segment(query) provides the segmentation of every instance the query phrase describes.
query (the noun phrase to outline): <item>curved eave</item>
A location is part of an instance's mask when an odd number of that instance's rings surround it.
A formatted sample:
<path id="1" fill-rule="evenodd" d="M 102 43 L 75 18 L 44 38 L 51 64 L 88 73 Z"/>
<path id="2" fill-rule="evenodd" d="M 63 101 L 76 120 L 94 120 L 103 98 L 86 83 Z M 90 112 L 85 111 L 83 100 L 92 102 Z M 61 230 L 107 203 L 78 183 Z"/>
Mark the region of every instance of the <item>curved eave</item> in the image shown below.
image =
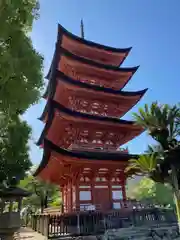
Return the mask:
<path id="1" fill-rule="evenodd" d="M 100 86 L 97 86 L 86 83 L 81 82 L 73 80 L 74 79 L 70 78 L 63 73 L 59 71 L 58 70 L 56 75 L 58 79 L 58 81 L 62 81 L 68 84 L 74 85 L 84 89 L 89 89 L 95 91 L 95 94 L 100 92 L 103 93 L 107 93 L 112 94 L 115 96 L 125 96 L 130 98 L 136 96 L 138 97 L 139 95 L 139 99 L 131 108 L 141 99 L 148 89 L 149 88 L 143 89 L 145 90 L 136 91 L 132 92 L 128 91 L 114 90 L 109 88 L 105 88 Z M 38 119 L 43 120 L 47 112 L 47 103 L 41 116 L 41 117 Z M 48 97 L 48 93 L 49 83 L 48 86 L 43 97 L 46 98 Z"/>
<path id="2" fill-rule="evenodd" d="M 84 39 L 73 34 L 63 27 L 62 25 L 58 24 L 58 36 L 61 36 L 59 35 L 64 34 L 70 38 L 79 42 L 86 45 L 91 46 L 91 47 L 105 50 L 109 52 L 120 53 L 126 53 L 128 54 L 132 48 L 133 47 L 125 48 L 116 48 L 100 44 Z"/>
<path id="3" fill-rule="evenodd" d="M 49 159 L 52 151 L 56 152 L 61 155 L 73 158 L 86 159 L 94 161 L 100 160 L 126 162 L 130 159 L 134 158 L 138 158 L 138 155 L 132 155 L 127 153 L 117 152 L 98 152 L 78 151 L 73 151 L 61 148 L 54 144 L 50 141 L 46 139 L 44 139 L 44 152 L 42 160 L 39 166 L 34 174 L 34 176 L 38 176 L 38 175 L 48 164 Z"/>
<path id="4" fill-rule="evenodd" d="M 83 58 L 83 57 L 78 56 L 71 53 L 67 50 L 61 47 L 59 48 L 58 49 L 59 53 L 60 53 L 76 61 L 80 61 L 79 62 L 99 68 L 107 70 L 109 70 L 121 72 L 135 72 L 139 67 L 140 66 L 132 67 L 118 67 L 104 64 L 96 62 L 92 60 Z"/>
<path id="5" fill-rule="evenodd" d="M 95 91 L 100 92 L 108 93 L 116 95 L 127 96 L 131 97 L 136 96 L 143 96 L 146 92 L 148 89 L 148 88 L 138 91 L 131 92 L 129 91 L 115 90 L 110 88 L 100 87 L 102 86 L 93 85 L 86 83 L 78 81 L 75 81 L 75 79 L 69 77 L 64 74 L 63 72 L 57 71 L 56 78 L 57 76 L 58 80 L 68 83 L 72 85 L 80 87 L 86 89 L 90 89 Z M 42 96 L 46 98 L 48 94 L 48 86 L 47 88 L 44 95 Z"/>
<path id="6" fill-rule="evenodd" d="M 55 109 L 59 110 L 59 111 L 71 116 L 75 117 L 79 117 L 85 119 L 89 119 L 93 120 L 102 121 L 113 123 L 120 124 L 128 125 L 132 125 L 136 123 L 134 121 L 126 120 L 115 118 L 103 116 L 92 115 L 85 113 L 78 112 L 76 111 L 72 111 L 72 110 L 67 108 L 53 100 L 48 100 L 50 101 L 50 105 L 49 108 L 51 109 Z"/>
<path id="7" fill-rule="evenodd" d="M 71 53 L 67 50 L 59 46 L 56 46 L 56 48 L 53 59 L 50 69 L 46 77 L 49 80 L 53 66 L 55 63 L 55 59 L 56 53 L 57 51 L 57 54 L 66 56 L 70 58 L 75 61 L 77 61 L 81 63 L 85 64 L 98 68 L 102 69 L 107 70 L 118 72 L 132 72 L 134 74 L 137 70 L 139 67 L 140 66 L 130 67 L 119 67 L 103 64 L 93 61 L 92 60 L 83 58 L 78 56 Z"/>
<path id="8" fill-rule="evenodd" d="M 48 112 L 49 107 L 49 103 L 48 100 L 43 111 L 40 117 L 38 117 L 38 120 L 43 121 L 44 121 L 45 117 L 46 119 L 46 115 Z"/>
<path id="9" fill-rule="evenodd" d="M 48 113 L 48 119 L 43 130 L 41 135 L 37 143 L 38 146 L 41 145 L 44 138 L 52 123 L 54 116 L 55 109 L 67 115 L 69 115 L 73 117 L 78 117 L 84 119 L 92 120 L 109 123 L 121 125 L 127 125 L 131 126 L 137 124 L 133 121 L 125 120 L 114 118 L 102 116 L 96 116 L 84 113 L 73 111 L 50 99 L 49 102 L 50 102 L 48 105 L 49 110 Z M 144 131 L 142 127 L 142 132 Z"/>

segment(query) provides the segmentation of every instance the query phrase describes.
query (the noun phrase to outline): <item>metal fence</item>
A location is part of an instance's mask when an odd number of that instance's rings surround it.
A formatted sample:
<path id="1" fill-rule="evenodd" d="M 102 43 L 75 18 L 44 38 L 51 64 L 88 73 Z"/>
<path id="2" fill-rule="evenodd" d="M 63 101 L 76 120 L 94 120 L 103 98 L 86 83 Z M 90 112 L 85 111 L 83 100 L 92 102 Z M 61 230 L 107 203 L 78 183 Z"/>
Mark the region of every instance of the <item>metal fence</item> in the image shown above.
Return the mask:
<path id="1" fill-rule="evenodd" d="M 176 223 L 176 217 L 173 210 L 161 209 L 135 209 L 130 211 L 116 211 L 109 213 L 104 213 L 89 211 L 89 212 L 69 214 L 59 215 L 33 215 L 31 218 L 31 225 L 32 229 L 36 231 L 49 238 L 62 238 L 66 236 L 80 236 L 95 235 L 97 236 L 103 234 L 106 230 L 110 229 L 127 228 L 133 226 L 138 227 L 145 226 L 149 227 L 156 226 L 174 224 Z"/>

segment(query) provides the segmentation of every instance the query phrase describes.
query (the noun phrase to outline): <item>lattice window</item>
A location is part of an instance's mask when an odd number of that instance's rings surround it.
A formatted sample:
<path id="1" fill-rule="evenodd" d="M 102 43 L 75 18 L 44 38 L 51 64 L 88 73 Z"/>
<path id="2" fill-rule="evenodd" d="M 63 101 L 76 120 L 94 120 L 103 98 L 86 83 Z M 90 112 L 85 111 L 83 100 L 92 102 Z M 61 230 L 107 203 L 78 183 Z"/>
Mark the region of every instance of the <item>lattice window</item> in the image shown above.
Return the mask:
<path id="1" fill-rule="evenodd" d="M 113 182 L 117 182 L 120 183 L 121 181 L 122 180 L 118 177 L 114 177 L 110 180 Z"/>
<path id="2" fill-rule="evenodd" d="M 100 182 L 100 177 L 96 177 L 95 181 L 96 179 L 96 182 Z"/>
<path id="3" fill-rule="evenodd" d="M 95 135 L 97 138 L 101 138 L 103 136 L 103 132 L 101 131 L 97 131 L 96 130 Z"/>
<path id="4" fill-rule="evenodd" d="M 100 167 L 99 171 L 105 172 L 109 170 L 106 168 L 101 168 Z"/>
<path id="5" fill-rule="evenodd" d="M 106 182 L 106 178 L 104 177 L 102 177 L 101 180 L 102 182 Z"/>
<path id="6" fill-rule="evenodd" d="M 108 180 L 104 177 L 96 177 L 95 181 L 96 179 L 96 182 L 106 182 Z"/>
<path id="7" fill-rule="evenodd" d="M 89 141 L 88 142 L 89 131 L 87 130 L 82 130 L 79 135 L 79 142 L 82 143 L 86 143 L 86 145 Z"/>
<path id="8" fill-rule="evenodd" d="M 88 113 L 94 115 L 109 116 L 107 115 L 114 116 L 118 116 L 119 112 L 119 106 L 116 104 L 104 104 L 104 102 L 100 101 L 92 101 L 89 99 L 85 99 L 73 96 L 69 96 L 68 99 L 68 104 L 71 109 L 74 110 L 84 113 Z"/>
<path id="9" fill-rule="evenodd" d="M 81 177 L 80 180 L 82 182 L 84 182 L 84 177 Z"/>
<path id="10" fill-rule="evenodd" d="M 99 140 L 94 139 L 92 142 L 94 144 L 102 144 L 102 142 L 99 138 Z"/>
<path id="11" fill-rule="evenodd" d="M 64 128 L 65 133 L 63 138 L 64 139 L 60 138 L 58 144 L 62 145 L 64 147 L 69 147 L 72 143 L 73 145 L 76 134 L 76 128 L 75 128 L 71 126 L 68 126 Z"/>
<path id="12" fill-rule="evenodd" d="M 68 103 L 69 107 L 73 110 L 76 110 L 77 106 L 77 99 L 75 97 L 69 96 L 68 99 Z"/>
<path id="13" fill-rule="evenodd" d="M 114 182 L 117 180 L 113 177 L 111 181 Z"/>
<path id="14" fill-rule="evenodd" d="M 70 64 L 66 63 L 62 65 L 62 70 L 66 75 L 71 77 L 77 80 L 80 80 L 80 77 L 78 71 L 73 68 Z"/>
<path id="15" fill-rule="evenodd" d="M 90 168 L 84 168 L 85 171 L 90 171 L 92 169 Z"/>
<path id="16" fill-rule="evenodd" d="M 85 181 L 88 182 L 91 180 L 87 177 L 85 177 Z"/>

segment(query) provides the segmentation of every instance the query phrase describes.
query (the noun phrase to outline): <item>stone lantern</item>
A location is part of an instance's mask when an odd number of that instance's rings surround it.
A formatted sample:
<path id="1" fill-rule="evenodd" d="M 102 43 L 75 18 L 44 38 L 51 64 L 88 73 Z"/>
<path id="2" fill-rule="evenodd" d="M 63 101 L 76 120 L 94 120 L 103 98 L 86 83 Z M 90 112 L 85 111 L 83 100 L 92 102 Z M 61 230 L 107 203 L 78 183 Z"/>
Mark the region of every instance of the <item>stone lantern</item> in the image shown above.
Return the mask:
<path id="1" fill-rule="evenodd" d="M 16 231 L 18 231 L 21 226 L 21 219 L 20 217 L 21 205 L 23 197 L 26 197 L 30 195 L 30 193 L 20 188 L 16 187 L 10 187 L 6 188 L 2 189 L 4 190 L 0 190 L 0 240 L 8 240 L 13 239 L 13 236 Z"/>

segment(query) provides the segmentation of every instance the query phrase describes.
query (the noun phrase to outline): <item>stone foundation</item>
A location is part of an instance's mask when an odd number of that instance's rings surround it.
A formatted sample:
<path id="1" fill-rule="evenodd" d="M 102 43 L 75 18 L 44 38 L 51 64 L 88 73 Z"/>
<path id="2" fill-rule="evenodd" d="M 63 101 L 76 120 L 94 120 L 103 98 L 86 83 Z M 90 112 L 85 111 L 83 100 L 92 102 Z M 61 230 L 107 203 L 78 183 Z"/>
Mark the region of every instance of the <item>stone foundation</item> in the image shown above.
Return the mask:
<path id="1" fill-rule="evenodd" d="M 150 227 L 152 228 L 144 227 L 136 227 L 117 229 L 107 230 L 104 236 L 101 237 L 102 240 L 131 240 L 129 239 L 138 240 L 161 240 L 159 239 L 168 240 L 180 240 L 180 235 L 178 234 L 178 230 L 177 226 L 162 226 L 156 227 L 158 226 L 154 227 Z"/>

